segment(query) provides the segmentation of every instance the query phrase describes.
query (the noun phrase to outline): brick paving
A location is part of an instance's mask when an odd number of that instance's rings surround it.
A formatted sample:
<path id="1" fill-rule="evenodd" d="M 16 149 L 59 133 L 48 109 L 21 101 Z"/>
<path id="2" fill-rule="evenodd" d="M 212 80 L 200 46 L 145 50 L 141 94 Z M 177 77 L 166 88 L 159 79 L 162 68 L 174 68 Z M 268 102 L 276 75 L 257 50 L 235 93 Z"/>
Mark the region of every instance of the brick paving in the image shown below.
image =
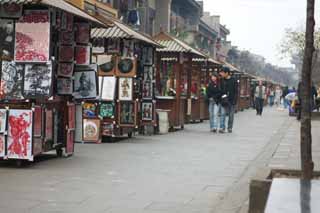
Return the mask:
<path id="1" fill-rule="evenodd" d="M 71 213 L 75 212 L 110 213 L 187 213 L 238 212 L 246 201 L 248 185 L 250 179 L 259 166 L 266 164 L 274 152 L 288 125 L 295 125 L 285 112 L 274 109 L 267 109 L 263 117 L 256 116 L 253 109 L 236 114 L 234 133 L 230 134 L 216 135 L 208 131 L 208 123 L 187 125 L 185 130 L 167 135 L 145 137 L 141 136 L 117 143 L 96 145 L 90 144 L 77 144 L 75 156 L 66 159 L 52 158 L 46 158 L 26 168 L 18 169 L 6 163 L 0 163 L 0 206 L 1 212 L 50 213 Z M 285 146 L 281 151 L 288 151 Z M 272 164 L 278 163 L 272 160 Z"/>

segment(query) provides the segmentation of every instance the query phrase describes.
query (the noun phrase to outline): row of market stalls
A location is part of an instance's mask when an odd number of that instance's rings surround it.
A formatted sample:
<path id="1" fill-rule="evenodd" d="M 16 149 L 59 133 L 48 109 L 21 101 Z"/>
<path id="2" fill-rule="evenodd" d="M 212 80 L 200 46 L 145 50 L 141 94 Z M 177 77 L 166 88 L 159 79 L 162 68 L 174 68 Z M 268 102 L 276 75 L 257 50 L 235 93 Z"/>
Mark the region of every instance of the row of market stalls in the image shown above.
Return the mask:
<path id="1" fill-rule="evenodd" d="M 205 100 L 205 89 L 209 81 L 211 72 L 216 71 L 223 66 L 228 66 L 238 80 L 240 89 L 238 110 L 250 107 L 250 88 L 252 76 L 242 73 L 232 65 L 218 62 L 176 38 L 165 33 L 161 33 L 153 38 L 139 33 L 117 20 L 103 17 L 98 14 L 90 15 L 63 0 L 6 0 L 0 2 L 0 57 L 1 61 L 0 88 L 0 158 L 7 160 L 13 159 L 33 161 L 34 157 L 55 149 L 58 155 L 72 155 L 74 151 L 74 142 L 100 143 L 105 140 L 125 136 L 131 137 L 135 132 L 142 132 L 146 128 L 151 128 L 156 131 L 159 125 L 159 113 L 164 112 L 168 114 L 168 128 L 183 128 L 185 123 L 202 121 L 208 119 L 208 107 Z"/>

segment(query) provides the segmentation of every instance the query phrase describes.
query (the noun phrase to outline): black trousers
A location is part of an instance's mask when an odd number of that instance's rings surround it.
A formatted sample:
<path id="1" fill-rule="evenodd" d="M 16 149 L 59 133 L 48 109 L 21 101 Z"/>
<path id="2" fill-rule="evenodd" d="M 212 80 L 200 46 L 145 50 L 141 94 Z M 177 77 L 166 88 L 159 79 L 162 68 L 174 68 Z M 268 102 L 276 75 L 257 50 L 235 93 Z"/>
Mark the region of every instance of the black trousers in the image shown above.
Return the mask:
<path id="1" fill-rule="evenodd" d="M 262 115 L 264 104 L 264 99 L 260 98 L 256 98 L 255 102 L 256 104 L 255 103 L 257 113 L 258 115 Z"/>

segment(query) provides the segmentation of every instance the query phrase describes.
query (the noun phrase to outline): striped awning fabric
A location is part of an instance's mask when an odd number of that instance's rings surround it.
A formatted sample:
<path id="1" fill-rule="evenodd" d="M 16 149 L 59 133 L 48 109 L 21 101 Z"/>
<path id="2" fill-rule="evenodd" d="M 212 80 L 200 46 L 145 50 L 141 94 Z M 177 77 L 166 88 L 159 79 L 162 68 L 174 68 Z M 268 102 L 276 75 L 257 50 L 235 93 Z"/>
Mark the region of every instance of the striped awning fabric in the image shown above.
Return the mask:
<path id="1" fill-rule="evenodd" d="M 35 3 L 39 1 L 36 0 L 0 0 L 0 4 L 12 3 L 21 4 Z"/>

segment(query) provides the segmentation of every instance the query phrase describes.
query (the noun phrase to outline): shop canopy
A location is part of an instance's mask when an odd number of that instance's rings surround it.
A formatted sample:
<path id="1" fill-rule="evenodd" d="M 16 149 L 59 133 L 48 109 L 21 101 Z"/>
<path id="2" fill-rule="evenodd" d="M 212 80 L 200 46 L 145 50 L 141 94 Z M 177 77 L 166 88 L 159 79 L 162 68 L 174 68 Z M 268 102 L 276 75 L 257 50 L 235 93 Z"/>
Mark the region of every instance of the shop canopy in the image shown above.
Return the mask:
<path id="1" fill-rule="evenodd" d="M 0 4 L 12 3 L 21 4 L 40 4 L 55 8 L 60 9 L 64 11 L 93 22 L 100 25 L 105 26 L 105 24 L 100 21 L 92 16 L 88 14 L 82 10 L 63 0 L 0 0 Z"/>
<path id="2" fill-rule="evenodd" d="M 104 22 L 108 21 L 111 26 L 107 28 L 93 28 L 91 31 L 91 38 L 96 39 L 106 38 L 121 39 L 135 39 L 146 43 L 156 47 L 161 47 L 161 45 L 156 42 L 151 38 L 148 36 L 138 32 L 134 30 L 128 26 L 114 19 L 106 20 L 102 20 L 97 16 L 98 19 Z"/>
<path id="3" fill-rule="evenodd" d="M 233 65 L 227 62 L 223 62 L 224 64 L 224 66 L 226 66 L 232 70 L 230 71 L 238 72 L 242 72 L 240 70 Z"/>

